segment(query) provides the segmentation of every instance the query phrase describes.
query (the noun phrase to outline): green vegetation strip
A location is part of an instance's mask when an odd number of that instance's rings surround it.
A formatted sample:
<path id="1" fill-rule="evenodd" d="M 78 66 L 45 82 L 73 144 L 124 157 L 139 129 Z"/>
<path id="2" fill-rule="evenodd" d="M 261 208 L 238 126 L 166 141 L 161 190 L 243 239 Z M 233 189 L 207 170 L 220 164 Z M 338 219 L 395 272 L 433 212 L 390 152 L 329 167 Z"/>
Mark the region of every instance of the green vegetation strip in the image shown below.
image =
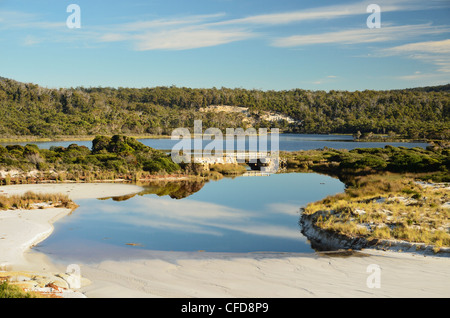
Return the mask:
<path id="1" fill-rule="evenodd" d="M 373 138 L 373 134 L 382 134 L 394 138 L 450 140 L 450 85 L 412 89 L 381 91 L 368 90 L 351 92 L 345 91 L 313 91 L 298 89 L 279 91 L 248 90 L 240 88 L 222 88 L 196 89 L 181 87 L 127 88 L 108 88 L 94 87 L 88 88 L 52 89 L 0 77 L 0 138 L 7 139 L 23 136 L 32 136 L 42 138 L 123 134 L 132 136 L 151 135 L 171 135 L 173 129 L 181 127 L 193 127 L 194 119 L 203 120 L 203 127 L 215 127 L 222 130 L 231 127 L 279 128 L 286 132 L 355 134 L 356 138 Z M 226 105 L 247 108 L 246 112 L 199 111 L 215 105 Z M 289 117 L 293 120 L 269 120 L 264 116 L 267 112 Z"/>
<path id="2" fill-rule="evenodd" d="M 5 281 L 4 282 L 0 282 L 0 298 L 43 298 L 43 296 L 37 293 L 33 292 L 27 292 L 22 289 L 18 286 L 16 286 Z"/>

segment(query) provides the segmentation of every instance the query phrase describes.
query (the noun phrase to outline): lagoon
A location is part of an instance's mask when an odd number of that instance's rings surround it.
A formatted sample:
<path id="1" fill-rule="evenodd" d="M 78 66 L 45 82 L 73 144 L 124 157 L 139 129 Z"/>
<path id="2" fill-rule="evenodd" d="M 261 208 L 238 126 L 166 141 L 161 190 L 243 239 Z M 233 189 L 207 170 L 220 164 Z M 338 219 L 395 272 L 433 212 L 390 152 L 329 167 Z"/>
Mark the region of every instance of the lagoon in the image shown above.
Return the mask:
<path id="1" fill-rule="evenodd" d="M 295 151 L 302 150 L 321 149 L 325 147 L 337 149 L 346 149 L 351 150 L 357 148 L 368 148 L 379 147 L 383 148 L 387 145 L 391 145 L 397 147 L 401 146 L 409 148 L 418 147 L 425 148 L 429 145 L 424 142 L 358 142 L 354 141 L 352 136 L 348 135 L 330 135 L 308 134 L 279 134 L 279 151 Z M 171 138 L 148 139 L 136 139 L 146 145 L 156 149 L 165 150 L 169 150 L 180 141 L 169 139 Z M 77 144 L 81 146 L 85 146 L 91 149 L 92 145 L 92 141 L 54 141 L 50 142 L 32 142 L 41 148 L 48 149 L 52 146 L 60 146 L 67 147 L 71 144 Z M 7 143 L 0 143 L 1 145 L 5 146 L 9 144 L 19 144 L 23 146 L 31 142 L 11 142 Z M 203 148 L 212 141 L 207 140 L 203 140 Z M 270 135 L 267 139 L 269 143 L 268 147 L 270 150 Z"/>
<path id="2" fill-rule="evenodd" d="M 140 250 L 196 252 L 197 251 L 235 253 L 262 252 L 313 252 L 309 243 L 300 231 L 299 223 L 301 207 L 330 195 L 344 191 L 344 184 L 331 177 L 313 173 L 291 173 L 287 174 L 276 174 L 265 177 L 246 177 L 228 178 L 203 184 L 181 183 L 149 184 L 144 191 L 134 196 L 119 198 L 74 200 L 80 206 L 73 213 L 54 224 L 55 229 L 52 235 L 33 249 L 45 254 L 55 262 L 71 263 L 76 262 L 97 262 L 110 259 L 116 260 L 122 257 L 131 257 Z"/>
<path id="3" fill-rule="evenodd" d="M 310 245 L 300 232 L 299 221 L 301 207 L 330 195 L 343 192 L 345 187 L 343 183 L 331 177 L 312 173 L 294 173 L 292 174 L 276 174 L 265 177 L 239 177 L 201 183 L 176 182 L 163 184 L 148 184 L 142 193 L 130 197 L 101 200 L 95 199 L 74 200 L 80 206 L 70 215 L 57 222 L 53 234 L 33 249 L 51 257 L 54 261 L 71 262 L 81 262 L 98 261 L 131 255 L 140 250 L 179 251 L 187 252 L 199 251 L 241 253 L 256 252 L 294 252 L 305 253 L 313 251 Z M 386 145 L 425 148 L 427 143 L 354 142 L 350 135 L 316 135 L 282 134 L 279 137 L 279 150 L 286 151 L 317 149 L 325 147 L 340 149 L 348 149 L 374 147 L 382 147 Z M 170 149 L 179 141 L 167 139 L 138 139 L 146 145 L 158 149 Z M 66 141 L 56 142 L 35 143 L 42 148 L 49 148 L 53 146 L 67 146 L 74 143 L 91 147 L 92 141 Z"/>

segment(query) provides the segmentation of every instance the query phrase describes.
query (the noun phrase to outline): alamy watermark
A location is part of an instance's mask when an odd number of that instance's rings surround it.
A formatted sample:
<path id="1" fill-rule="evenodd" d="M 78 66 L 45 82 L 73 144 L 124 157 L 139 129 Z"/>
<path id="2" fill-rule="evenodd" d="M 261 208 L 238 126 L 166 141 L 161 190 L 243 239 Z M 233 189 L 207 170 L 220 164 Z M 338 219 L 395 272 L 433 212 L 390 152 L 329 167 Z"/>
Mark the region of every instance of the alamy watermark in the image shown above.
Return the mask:
<path id="1" fill-rule="evenodd" d="M 66 24 L 69 29 L 81 28 L 81 9 L 79 5 L 75 4 L 71 4 L 66 8 L 67 13 L 71 13 L 68 17 L 66 21 Z"/>
<path id="2" fill-rule="evenodd" d="M 68 287 L 72 289 L 77 289 L 81 288 L 81 270 L 78 264 L 71 264 L 67 266 L 66 271 L 66 275 L 68 275 L 66 278 L 67 284 L 68 282 Z"/>
<path id="3" fill-rule="evenodd" d="M 372 264 L 367 267 L 366 272 L 371 274 L 367 277 L 366 283 L 367 287 L 371 289 L 377 288 L 375 289 L 377 289 L 381 288 L 381 269 L 379 265 L 375 264 Z"/>
<path id="4" fill-rule="evenodd" d="M 225 140 L 221 130 L 217 128 L 207 128 L 203 133 L 202 120 L 195 120 L 193 138 L 188 128 L 178 128 L 172 131 L 171 140 L 180 140 L 172 149 L 171 154 L 172 160 L 177 163 L 192 163 L 209 164 L 246 163 L 255 164 L 264 172 L 273 173 L 279 170 L 279 128 L 272 128 L 269 133 L 267 128 L 261 128 L 257 130 L 254 128 L 226 128 Z M 209 142 L 204 146 L 205 141 Z"/>
<path id="5" fill-rule="evenodd" d="M 66 11 L 67 13 L 71 13 L 66 20 L 66 24 L 68 28 L 73 29 L 77 29 L 81 28 L 81 7 L 77 4 L 71 4 L 67 6 Z M 366 24 L 369 29 L 381 28 L 381 7 L 377 4 L 371 4 L 367 6 L 366 12 L 371 13 L 366 20 Z"/>
<path id="6" fill-rule="evenodd" d="M 381 9 L 379 5 L 375 4 L 370 4 L 367 8 L 367 13 L 371 13 L 367 19 L 366 23 L 368 28 L 371 29 L 377 28 L 381 28 Z"/>

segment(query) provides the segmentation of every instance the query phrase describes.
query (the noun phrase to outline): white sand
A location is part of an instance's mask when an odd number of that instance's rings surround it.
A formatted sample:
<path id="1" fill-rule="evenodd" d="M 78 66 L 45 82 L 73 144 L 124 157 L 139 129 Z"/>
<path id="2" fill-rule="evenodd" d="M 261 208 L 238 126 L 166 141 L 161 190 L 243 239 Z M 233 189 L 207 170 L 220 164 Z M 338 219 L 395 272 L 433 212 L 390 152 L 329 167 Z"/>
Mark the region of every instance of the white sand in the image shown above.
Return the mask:
<path id="1" fill-rule="evenodd" d="M 16 210 L 0 211 L 0 267 L 6 268 L 11 265 L 24 265 L 25 261 L 23 253 L 33 246 L 47 238 L 53 231 L 53 223 L 71 212 L 71 209 L 53 208 L 48 209 L 22 210 Z M 33 184 L 4 186 L 0 187 L 0 194 L 7 195 L 20 195 L 30 191 L 38 193 L 67 193 L 72 200 L 87 198 L 98 198 L 131 194 L 139 192 L 143 189 L 135 185 L 110 183 L 94 184 L 71 183 L 73 184 Z"/>
<path id="2" fill-rule="evenodd" d="M 23 253 L 27 251 L 30 247 L 42 241 L 52 233 L 53 229 L 52 223 L 71 212 L 71 209 L 57 208 L 49 208 L 51 209 L 27 210 L 18 210 L 0 211 L 0 268 L 6 268 L 11 265 L 21 265 L 26 264 Z"/>
<path id="3" fill-rule="evenodd" d="M 306 254 L 260 253 L 256 254 L 188 253 L 148 251 L 140 250 L 134 259 L 106 261 L 96 264 L 80 264 L 81 275 L 91 281 L 91 285 L 83 286 L 81 290 L 88 297 L 205 297 L 209 298 L 258 297 L 276 298 L 309 297 L 450 297 L 450 259 L 392 252 L 366 251 L 367 257 L 320 257 L 314 254 Z M 0 258 L 10 264 L 20 263 L 23 259 L 24 248 L 51 233 L 51 222 L 68 212 L 54 209 L 28 211 L 0 212 L 0 237 L 6 237 L 0 243 Z M 107 197 L 115 195 L 125 195 L 141 190 L 131 185 L 111 184 L 92 185 L 88 184 L 54 184 L 52 185 L 27 185 L 0 187 L 5 193 L 16 194 L 31 190 L 36 192 L 65 191 L 73 198 L 96 197 Z M 27 253 L 28 267 L 38 270 L 49 270 L 61 265 L 51 264 L 44 255 L 37 253 Z M 373 264 L 380 266 L 380 288 L 368 288 L 367 281 L 371 274 L 367 272 L 368 266 Z"/>
<path id="4" fill-rule="evenodd" d="M 175 298 L 179 297 L 222 298 L 245 298 L 249 297 L 260 298 L 349 297 L 450 297 L 450 259 L 416 256 L 391 252 L 383 252 L 371 251 L 369 257 L 319 257 L 314 254 L 245 254 L 239 255 L 192 253 L 149 252 L 148 258 L 131 261 L 106 261 L 99 264 L 81 266 L 82 275 L 93 282 L 83 289 L 87 297 L 156 297 Z M 372 272 L 367 272 L 368 266 L 373 264 L 380 266 L 380 288 L 368 288 L 367 281 Z"/>

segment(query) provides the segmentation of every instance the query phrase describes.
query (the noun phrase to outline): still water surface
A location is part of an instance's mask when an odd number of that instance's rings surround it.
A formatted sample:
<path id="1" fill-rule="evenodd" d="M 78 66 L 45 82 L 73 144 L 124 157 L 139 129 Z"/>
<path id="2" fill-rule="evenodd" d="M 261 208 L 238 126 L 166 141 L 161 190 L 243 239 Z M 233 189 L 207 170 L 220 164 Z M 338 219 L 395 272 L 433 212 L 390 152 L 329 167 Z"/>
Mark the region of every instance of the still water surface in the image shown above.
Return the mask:
<path id="1" fill-rule="evenodd" d="M 320 149 L 326 147 L 337 149 L 346 149 L 379 147 L 383 148 L 387 145 L 391 145 L 397 147 L 402 146 L 410 148 L 415 147 L 420 147 L 424 148 L 429 144 L 418 142 L 357 142 L 353 141 L 353 137 L 349 135 L 326 135 L 304 134 L 279 134 L 279 150 L 284 151 L 292 151 L 303 150 Z M 138 139 L 141 143 L 156 149 L 169 150 L 180 141 L 167 138 L 160 139 Z M 90 141 L 56 141 L 54 142 L 34 142 L 41 148 L 48 149 L 52 146 L 61 146 L 66 147 L 73 143 L 91 148 L 93 143 Z M 27 145 L 27 141 L 21 143 L 1 143 L 2 145 L 13 144 Z M 203 140 L 203 148 L 212 141 L 209 140 Z M 271 149 L 270 141 L 272 137 L 268 136 L 267 139 L 268 145 L 268 149 Z M 238 147 L 236 143 L 235 150 Z M 225 148 L 225 140 L 224 142 L 224 150 Z M 248 139 L 246 144 L 248 145 Z"/>
<path id="2" fill-rule="evenodd" d="M 73 262 L 100 261 L 104 259 L 115 259 L 137 250 L 228 252 L 312 252 L 310 245 L 302 235 L 299 228 L 300 208 L 310 202 L 317 201 L 327 196 L 344 191 L 344 185 L 339 180 L 317 174 L 296 173 L 273 175 L 266 177 L 242 177 L 209 182 L 205 184 L 179 183 L 170 183 L 162 185 L 149 185 L 143 193 L 127 199 L 87 200 L 77 200 L 80 207 L 71 214 L 56 223 L 54 233 L 34 249 L 49 255 L 54 261 Z M 374 147 L 383 147 L 387 145 L 425 148 L 427 143 L 399 143 L 353 142 L 351 136 L 341 135 L 315 135 L 281 134 L 279 138 L 279 149 L 283 151 L 306 150 L 326 147 L 338 149 L 348 149 Z M 145 145 L 158 149 L 171 149 L 178 141 L 167 139 L 139 139 Z M 74 143 L 91 147 L 92 141 L 38 142 L 39 147 L 48 149 L 52 146 L 67 146 Z"/>
<path id="3" fill-rule="evenodd" d="M 71 214 L 56 223 L 54 233 L 34 249 L 49 255 L 54 261 L 73 262 L 85 262 L 116 258 L 137 249 L 167 251 L 250 252 L 312 252 L 310 245 L 300 231 L 299 222 L 301 207 L 330 195 L 344 191 L 344 184 L 338 180 L 327 176 L 311 173 L 274 174 L 267 177 L 241 177 L 209 182 L 205 184 L 169 183 L 159 187 L 155 186 L 149 187 L 143 193 L 124 200 L 111 199 L 99 200 L 77 200 L 80 207 Z"/>

